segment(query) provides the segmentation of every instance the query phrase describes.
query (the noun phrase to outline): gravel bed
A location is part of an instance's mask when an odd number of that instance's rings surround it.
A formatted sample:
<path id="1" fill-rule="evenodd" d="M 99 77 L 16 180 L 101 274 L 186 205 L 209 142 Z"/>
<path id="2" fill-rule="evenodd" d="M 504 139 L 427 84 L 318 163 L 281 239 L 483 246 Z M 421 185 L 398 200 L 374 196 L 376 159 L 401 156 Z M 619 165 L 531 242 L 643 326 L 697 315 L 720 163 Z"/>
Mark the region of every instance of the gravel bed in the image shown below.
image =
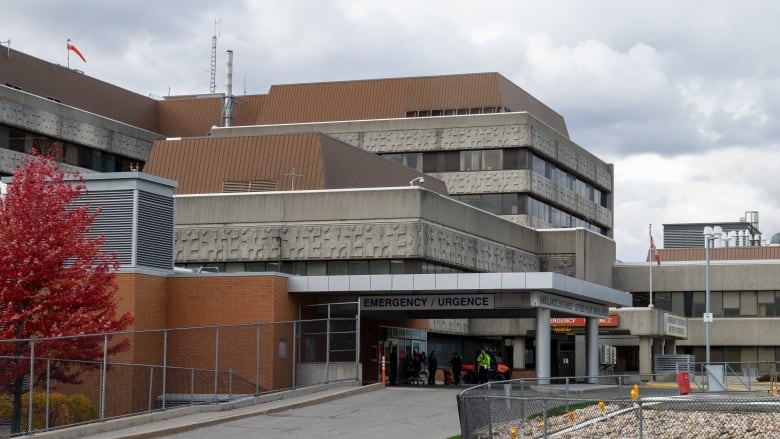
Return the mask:
<path id="1" fill-rule="evenodd" d="M 697 439 L 780 438 L 780 413 L 774 411 L 768 412 L 746 411 L 689 411 L 658 409 L 646 406 L 642 411 L 643 439 Z M 603 414 L 597 405 L 571 411 L 574 423 L 567 414 L 547 418 L 548 438 L 583 439 L 629 439 L 640 438 L 638 412 L 632 407 L 624 407 L 608 404 Z M 493 439 L 512 439 L 510 431 L 513 426 L 516 430 L 515 439 L 538 438 L 543 437 L 542 423 L 540 419 L 527 421 L 509 422 L 493 425 Z M 487 431 L 477 432 L 476 438 L 490 439 Z"/>

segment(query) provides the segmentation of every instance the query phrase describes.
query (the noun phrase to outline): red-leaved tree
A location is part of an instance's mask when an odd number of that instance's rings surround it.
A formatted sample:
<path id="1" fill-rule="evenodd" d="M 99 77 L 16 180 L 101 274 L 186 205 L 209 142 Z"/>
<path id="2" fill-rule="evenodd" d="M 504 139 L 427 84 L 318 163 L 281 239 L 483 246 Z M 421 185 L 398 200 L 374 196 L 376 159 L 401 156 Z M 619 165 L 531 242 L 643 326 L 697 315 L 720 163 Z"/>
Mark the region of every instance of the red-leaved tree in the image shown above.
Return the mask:
<path id="1" fill-rule="evenodd" d="M 74 179 L 67 179 L 52 157 L 34 153 L 18 167 L 4 197 L 0 201 L 0 385 L 13 394 L 12 432 L 20 431 L 22 395 L 27 388 L 46 380 L 48 358 L 50 379 L 69 384 L 78 384 L 83 371 L 97 368 L 104 355 L 104 337 L 72 337 L 68 336 L 117 332 L 127 328 L 133 320 L 130 314 L 117 315 L 115 272 L 119 265 L 114 255 L 102 253 L 100 247 L 104 240 L 103 236 L 89 235 L 90 229 L 99 211 L 85 206 L 75 208 L 70 202 L 86 193 L 85 181 L 77 174 Z M 128 339 L 109 342 L 108 353 L 113 354 L 130 348 Z M 49 339 L 34 341 L 34 374 L 30 376 L 31 343 L 28 339 Z"/>

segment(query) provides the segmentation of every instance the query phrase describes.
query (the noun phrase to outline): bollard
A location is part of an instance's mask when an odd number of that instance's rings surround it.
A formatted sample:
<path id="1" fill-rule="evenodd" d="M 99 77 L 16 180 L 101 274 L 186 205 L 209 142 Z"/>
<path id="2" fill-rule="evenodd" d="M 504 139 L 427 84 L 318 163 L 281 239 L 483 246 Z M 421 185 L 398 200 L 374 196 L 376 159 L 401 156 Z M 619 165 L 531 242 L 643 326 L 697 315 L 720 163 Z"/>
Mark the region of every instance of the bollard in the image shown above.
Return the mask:
<path id="1" fill-rule="evenodd" d="M 771 387 L 771 392 L 772 396 L 776 396 L 777 394 L 777 387 L 775 383 L 773 383 Z"/>
<path id="2" fill-rule="evenodd" d="M 567 414 L 568 414 L 568 418 L 571 424 L 575 423 L 575 417 L 573 411 L 569 410 Z"/>
<path id="3" fill-rule="evenodd" d="M 381 381 L 383 385 L 387 386 L 386 377 L 386 370 L 385 357 L 384 353 L 381 357 Z"/>
<path id="4" fill-rule="evenodd" d="M 510 430 L 510 435 L 511 439 L 516 439 L 516 437 L 517 431 L 515 427 L 512 427 Z"/>
<path id="5" fill-rule="evenodd" d="M 605 413 L 605 403 L 603 401 L 599 401 L 598 404 L 598 406 L 603 415 L 604 411 Z"/>

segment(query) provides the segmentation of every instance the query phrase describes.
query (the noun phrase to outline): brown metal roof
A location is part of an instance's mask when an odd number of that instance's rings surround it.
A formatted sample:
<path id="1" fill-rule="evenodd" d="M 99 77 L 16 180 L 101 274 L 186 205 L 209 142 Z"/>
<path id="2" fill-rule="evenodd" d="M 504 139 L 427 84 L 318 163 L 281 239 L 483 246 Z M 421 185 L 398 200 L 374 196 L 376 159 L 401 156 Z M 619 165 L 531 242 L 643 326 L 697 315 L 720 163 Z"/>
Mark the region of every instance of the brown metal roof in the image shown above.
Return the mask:
<path id="1" fill-rule="evenodd" d="M 780 260 L 780 246 L 755 246 L 753 247 L 722 247 L 710 249 L 710 261 L 732 261 L 755 260 Z M 658 249 L 662 263 L 667 262 L 696 261 L 706 261 L 705 249 L 703 248 L 688 248 Z M 646 261 L 650 262 L 650 254 L 649 251 Z"/>
<path id="2" fill-rule="evenodd" d="M 409 111 L 496 107 L 507 108 L 512 111 L 528 111 L 564 135 L 568 135 L 563 117 L 497 73 L 481 73 L 440 76 L 348 81 L 283 85 L 271 86 L 266 102 L 258 116 L 256 124 L 274 124 L 393 118 L 404 118 Z"/>
<path id="3" fill-rule="evenodd" d="M 186 96 L 166 97 L 165 100 L 159 102 L 160 134 L 169 137 L 196 137 L 205 136 L 213 126 L 221 126 L 223 122 L 221 116 L 224 99 L 224 95 L 207 95 L 205 96 Z M 233 111 L 234 120 L 231 125 L 238 126 L 254 125 L 263 103 L 267 95 L 247 95 L 235 97 Z"/>
<path id="4" fill-rule="evenodd" d="M 159 132 L 157 108 L 157 101 L 88 76 L 76 70 L 42 60 L 3 46 L 0 51 L 0 85 L 7 85 L 41 97 L 47 98 L 121 122 L 154 132 Z M 72 65 L 81 67 L 81 60 L 75 60 Z M 66 48 L 63 43 L 63 53 Z M 85 70 L 89 66 L 84 64 Z"/>
<path id="5" fill-rule="evenodd" d="M 177 194 L 216 193 L 249 189 L 253 185 L 260 190 L 291 190 L 293 186 L 297 190 L 378 187 L 400 186 L 407 185 L 411 179 L 424 175 L 399 164 L 321 134 L 294 134 L 274 136 L 209 137 L 156 141 L 143 171 L 179 182 Z M 446 186 L 442 181 L 426 175 L 424 187 L 446 194 Z"/>

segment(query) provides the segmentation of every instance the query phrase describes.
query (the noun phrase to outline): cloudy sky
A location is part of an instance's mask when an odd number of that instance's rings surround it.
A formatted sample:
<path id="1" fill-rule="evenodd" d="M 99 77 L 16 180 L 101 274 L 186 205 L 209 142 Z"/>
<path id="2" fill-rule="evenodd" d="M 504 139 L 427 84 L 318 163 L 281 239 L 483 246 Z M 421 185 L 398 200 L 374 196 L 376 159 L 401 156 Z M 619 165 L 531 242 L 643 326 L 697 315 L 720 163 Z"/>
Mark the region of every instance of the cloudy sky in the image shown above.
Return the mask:
<path id="1" fill-rule="evenodd" d="M 218 34 L 217 91 L 224 91 L 225 49 L 234 50 L 234 93 L 265 94 L 272 84 L 497 71 L 563 115 L 573 141 L 615 166 L 615 236 L 619 260 L 643 261 L 648 248 L 648 225 L 652 223 L 656 242 L 662 245 L 662 223 L 736 221 L 748 211 L 760 211 L 760 227 L 767 241 L 780 230 L 780 177 L 774 172 L 780 162 L 780 55 L 780 3 L 761 1 L 525 1 L 443 1 L 301 0 L 267 1 L 137 0 L 130 2 L 98 0 L 5 0 L 0 18 L 0 42 L 10 39 L 12 48 L 55 63 L 67 64 L 66 41 L 69 37 L 89 61 L 85 65 L 71 52 L 70 65 L 86 74 L 145 95 L 208 93 L 210 84 L 211 36 Z"/>

